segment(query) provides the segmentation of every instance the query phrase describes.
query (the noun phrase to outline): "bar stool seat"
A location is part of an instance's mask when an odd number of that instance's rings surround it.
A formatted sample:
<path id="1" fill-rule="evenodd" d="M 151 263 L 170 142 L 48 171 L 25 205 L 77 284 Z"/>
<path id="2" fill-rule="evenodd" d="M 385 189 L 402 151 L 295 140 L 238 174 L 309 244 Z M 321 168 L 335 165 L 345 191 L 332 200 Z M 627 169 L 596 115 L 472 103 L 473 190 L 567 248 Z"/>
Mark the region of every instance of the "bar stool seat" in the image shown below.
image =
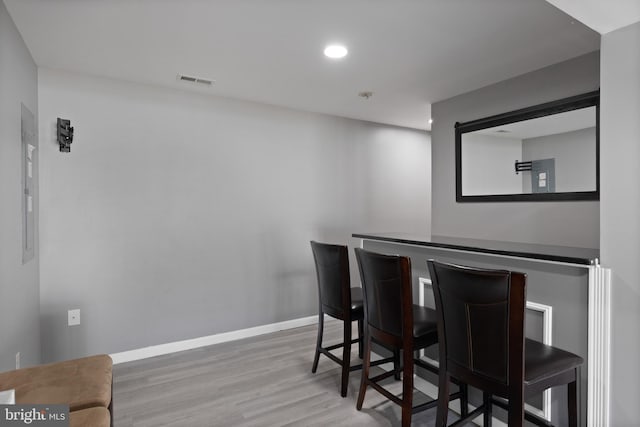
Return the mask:
<path id="1" fill-rule="evenodd" d="M 572 374 L 574 369 L 584 363 L 583 358 L 579 356 L 561 349 L 547 345 L 531 339 L 525 339 L 525 371 L 524 376 L 525 392 L 526 396 L 536 394 L 549 386 L 544 386 L 545 381 L 554 378 L 561 374 L 565 372 Z"/>
<path id="2" fill-rule="evenodd" d="M 427 307 L 413 304 L 413 327 L 414 345 L 419 346 L 423 344 L 437 342 L 437 315 L 435 310 Z"/>
<path id="3" fill-rule="evenodd" d="M 361 319 L 363 315 L 363 297 L 362 288 L 358 287 L 351 287 L 350 291 L 351 295 L 351 305 L 352 317 Z"/>

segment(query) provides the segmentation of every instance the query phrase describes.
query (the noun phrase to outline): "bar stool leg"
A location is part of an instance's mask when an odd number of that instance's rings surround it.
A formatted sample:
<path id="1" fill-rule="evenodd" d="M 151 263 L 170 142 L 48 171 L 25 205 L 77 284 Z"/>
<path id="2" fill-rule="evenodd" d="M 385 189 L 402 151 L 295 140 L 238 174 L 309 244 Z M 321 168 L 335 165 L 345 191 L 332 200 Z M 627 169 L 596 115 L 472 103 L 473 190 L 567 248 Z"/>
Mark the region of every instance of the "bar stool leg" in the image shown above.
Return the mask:
<path id="1" fill-rule="evenodd" d="M 395 373 L 394 375 L 394 379 L 398 382 L 401 378 L 401 369 L 402 371 L 400 360 L 400 351 L 398 348 L 394 348 L 393 351 L 393 368 Z"/>
<path id="2" fill-rule="evenodd" d="M 577 386 L 577 382 L 578 372 L 576 369 L 576 380 L 575 380 L 567 385 L 568 395 L 567 394 L 568 402 L 568 427 L 578 427 L 577 417 L 578 419 L 577 409 L 578 391 Z"/>
<path id="3" fill-rule="evenodd" d="M 514 392 L 509 395 L 508 410 L 508 425 L 515 427 L 522 427 L 524 424 L 524 399 L 522 393 L 515 394 Z"/>
<path id="4" fill-rule="evenodd" d="M 342 368 L 341 395 L 342 397 L 346 397 L 347 393 L 349 374 L 350 369 L 351 347 L 351 333 L 352 327 L 350 319 L 346 319 L 343 323 L 343 345 Z"/>
<path id="5" fill-rule="evenodd" d="M 316 373 L 320 354 L 320 350 L 322 346 L 323 334 L 324 318 L 324 314 L 320 307 L 319 314 L 317 340 L 315 352 L 314 360 L 312 368 L 312 373 Z"/>
<path id="6" fill-rule="evenodd" d="M 446 427 L 447 425 L 448 412 L 450 388 L 450 377 L 444 369 L 440 369 L 439 372 L 438 398 L 438 402 L 436 418 L 436 427 Z"/>
<path id="7" fill-rule="evenodd" d="M 363 348 L 364 344 L 363 329 L 363 320 L 359 320 L 357 321 L 358 329 L 358 346 L 359 358 L 362 359 L 363 357 Z"/>
<path id="8" fill-rule="evenodd" d="M 483 396 L 483 403 L 484 407 L 483 416 L 483 427 L 492 427 L 492 409 L 491 394 L 484 391 Z"/>
<path id="9" fill-rule="evenodd" d="M 402 427 L 410 427 L 411 425 L 413 398 L 413 375 L 414 371 L 413 352 L 405 348 L 403 351 L 403 376 L 402 413 L 401 423 Z"/>
<path id="10" fill-rule="evenodd" d="M 362 409 L 362 408 L 369 376 L 370 364 L 371 343 L 371 339 L 368 333 L 363 340 L 365 341 L 364 348 L 364 357 L 362 365 L 361 383 L 357 403 L 356 407 L 358 411 Z"/>
<path id="11" fill-rule="evenodd" d="M 466 383 L 460 383 L 459 387 L 461 395 L 460 400 L 461 413 L 461 417 L 466 417 L 468 414 L 468 387 Z"/>

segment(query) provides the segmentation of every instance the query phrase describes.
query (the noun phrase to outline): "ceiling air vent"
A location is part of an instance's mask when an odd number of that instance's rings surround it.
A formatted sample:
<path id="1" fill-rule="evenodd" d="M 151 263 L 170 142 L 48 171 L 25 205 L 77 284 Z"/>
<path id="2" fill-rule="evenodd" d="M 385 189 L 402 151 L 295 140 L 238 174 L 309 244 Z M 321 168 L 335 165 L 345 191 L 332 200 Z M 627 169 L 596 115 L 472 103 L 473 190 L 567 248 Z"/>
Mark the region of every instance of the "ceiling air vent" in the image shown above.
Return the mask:
<path id="1" fill-rule="evenodd" d="M 177 77 L 178 80 L 187 82 L 200 84 L 204 86 L 212 86 L 214 82 L 213 80 L 206 79 L 204 78 L 178 74 Z"/>

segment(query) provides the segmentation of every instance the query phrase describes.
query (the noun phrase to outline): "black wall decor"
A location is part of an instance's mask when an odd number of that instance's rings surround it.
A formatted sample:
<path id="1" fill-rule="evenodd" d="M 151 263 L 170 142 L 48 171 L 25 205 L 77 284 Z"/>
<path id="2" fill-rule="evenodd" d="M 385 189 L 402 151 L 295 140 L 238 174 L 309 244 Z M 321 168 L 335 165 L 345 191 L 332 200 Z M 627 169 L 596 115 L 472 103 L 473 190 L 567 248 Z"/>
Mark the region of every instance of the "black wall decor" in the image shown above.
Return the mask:
<path id="1" fill-rule="evenodd" d="M 60 152 L 70 152 L 70 146 L 73 141 L 73 137 L 74 129 L 70 124 L 70 120 L 66 119 L 57 118 L 57 140 L 59 144 L 60 148 Z"/>
<path id="2" fill-rule="evenodd" d="M 521 109 L 467 122 L 459 122 L 455 124 L 455 134 L 456 202 L 511 202 L 568 201 L 599 200 L 599 171 L 599 118 L 600 96 L 599 90 Z M 595 129 L 595 165 L 584 165 L 585 168 L 593 168 L 595 176 L 595 188 L 587 191 L 556 191 L 557 184 L 554 180 L 554 191 L 506 194 L 496 194 L 489 192 L 485 194 L 464 194 L 462 186 L 463 179 L 462 142 L 464 134 L 493 128 L 572 111 L 595 106 L 595 115 L 593 124 Z M 534 171 L 534 163 L 529 161 L 516 161 L 513 171 L 517 174 L 521 172 Z M 545 178 L 542 182 L 548 183 Z"/>

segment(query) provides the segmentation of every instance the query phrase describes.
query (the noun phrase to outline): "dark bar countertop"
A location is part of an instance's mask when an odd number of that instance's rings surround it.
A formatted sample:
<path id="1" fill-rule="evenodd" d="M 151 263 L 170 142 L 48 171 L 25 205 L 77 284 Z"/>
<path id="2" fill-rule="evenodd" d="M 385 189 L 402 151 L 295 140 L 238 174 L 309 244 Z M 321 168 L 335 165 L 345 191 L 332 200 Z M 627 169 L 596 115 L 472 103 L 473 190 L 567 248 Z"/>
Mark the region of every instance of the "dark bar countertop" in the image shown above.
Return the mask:
<path id="1" fill-rule="evenodd" d="M 401 233 L 355 233 L 351 235 L 356 238 L 381 241 L 420 246 L 440 248 L 523 258 L 584 265 L 594 265 L 598 263 L 599 255 L 598 249 L 546 245 L 513 242 L 472 239 L 434 235 L 430 237 L 413 235 Z"/>

